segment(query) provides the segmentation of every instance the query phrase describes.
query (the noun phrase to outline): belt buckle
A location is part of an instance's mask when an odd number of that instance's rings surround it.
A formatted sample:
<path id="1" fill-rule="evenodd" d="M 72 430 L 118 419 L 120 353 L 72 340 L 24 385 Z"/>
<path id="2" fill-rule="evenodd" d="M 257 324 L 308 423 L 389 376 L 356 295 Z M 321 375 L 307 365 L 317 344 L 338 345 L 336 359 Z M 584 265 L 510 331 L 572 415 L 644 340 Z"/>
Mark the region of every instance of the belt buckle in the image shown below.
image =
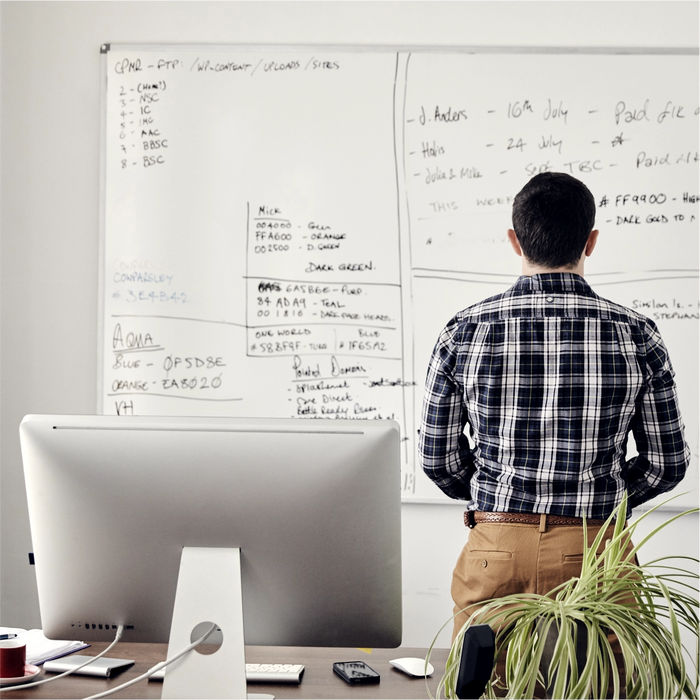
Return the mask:
<path id="1" fill-rule="evenodd" d="M 474 511 L 470 510 L 466 510 L 464 514 L 464 521 L 466 526 L 470 529 L 474 529 L 476 525 L 475 516 Z"/>

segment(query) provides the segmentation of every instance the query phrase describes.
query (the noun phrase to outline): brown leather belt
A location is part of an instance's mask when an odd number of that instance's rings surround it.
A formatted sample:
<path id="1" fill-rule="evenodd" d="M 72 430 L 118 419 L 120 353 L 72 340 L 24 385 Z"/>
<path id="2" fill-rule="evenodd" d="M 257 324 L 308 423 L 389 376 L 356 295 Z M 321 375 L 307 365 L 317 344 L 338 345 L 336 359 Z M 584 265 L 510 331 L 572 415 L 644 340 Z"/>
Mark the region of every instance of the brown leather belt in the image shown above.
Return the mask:
<path id="1" fill-rule="evenodd" d="M 505 523 L 528 524 L 540 525 L 541 521 L 541 514 L 528 513 L 491 512 L 471 511 L 464 512 L 464 519 L 465 525 L 472 528 L 479 523 Z M 567 516 L 554 515 L 546 515 L 546 526 L 583 526 L 583 518 Z M 587 526 L 601 526 L 607 521 L 600 519 L 586 519 Z"/>

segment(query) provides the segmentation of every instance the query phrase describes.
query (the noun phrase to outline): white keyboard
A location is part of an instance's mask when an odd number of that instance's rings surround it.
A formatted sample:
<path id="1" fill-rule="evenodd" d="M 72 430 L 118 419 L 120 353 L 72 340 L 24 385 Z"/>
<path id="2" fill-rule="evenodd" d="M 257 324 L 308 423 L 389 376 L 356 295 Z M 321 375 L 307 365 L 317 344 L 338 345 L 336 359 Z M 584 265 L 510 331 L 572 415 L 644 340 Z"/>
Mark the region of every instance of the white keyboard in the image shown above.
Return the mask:
<path id="1" fill-rule="evenodd" d="M 300 664 L 250 664 L 246 663 L 246 678 L 248 682 L 275 683 L 282 683 L 299 684 L 304 671 L 304 666 Z"/>
<path id="2" fill-rule="evenodd" d="M 305 668 L 302 664 L 246 664 L 246 679 L 248 682 L 269 683 L 276 683 L 299 684 Z M 150 677 L 149 680 L 158 681 L 162 681 L 165 674 L 165 669 L 161 669 Z"/>

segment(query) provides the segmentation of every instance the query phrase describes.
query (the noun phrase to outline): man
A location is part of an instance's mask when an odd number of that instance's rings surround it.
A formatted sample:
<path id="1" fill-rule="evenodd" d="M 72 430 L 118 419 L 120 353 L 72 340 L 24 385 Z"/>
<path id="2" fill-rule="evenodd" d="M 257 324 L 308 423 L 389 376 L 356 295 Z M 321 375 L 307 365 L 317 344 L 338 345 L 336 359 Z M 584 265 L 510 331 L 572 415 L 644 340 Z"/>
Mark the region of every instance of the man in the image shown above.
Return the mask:
<path id="1" fill-rule="evenodd" d="M 545 172 L 531 179 L 513 201 L 513 227 L 507 234 L 514 251 L 522 258 L 522 275 L 510 290 L 459 312 L 443 330 L 434 349 L 428 371 L 418 452 L 425 472 L 449 497 L 466 500 L 465 522 L 473 529 L 455 569 L 452 588 L 456 612 L 494 597 L 527 592 L 543 594 L 580 573 L 584 515 L 589 526 L 589 542 L 626 493 L 630 509 L 675 486 L 683 478 L 689 459 L 670 361 L 655 324 L 644 316 L 597 296 L 583 279 L 584 261 L 596 247 L 595 200 L 585 185 L 569 175 Z M 639 456 L 626 459 L 628 434 L 632 433 Z M 476 608 L 455 616 L 455 635 Z"/>

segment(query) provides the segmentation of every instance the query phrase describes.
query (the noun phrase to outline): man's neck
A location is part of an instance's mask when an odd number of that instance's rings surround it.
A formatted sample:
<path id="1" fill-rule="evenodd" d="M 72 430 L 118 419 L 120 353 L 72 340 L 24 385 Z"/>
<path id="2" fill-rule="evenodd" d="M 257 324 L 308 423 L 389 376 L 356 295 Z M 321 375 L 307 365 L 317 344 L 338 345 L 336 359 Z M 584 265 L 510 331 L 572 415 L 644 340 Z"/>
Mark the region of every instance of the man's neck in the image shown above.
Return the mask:
<path id="1" fill-rule="evenodd" d="M 571 267 L 549 268 L 530 264 L 523 256 L 522 261 L 522 275 L 527 276 L 531 276 L 539 274 L 558 273 L 567 273 L 576 274 L 583 277 L 583 259 L 575 266 Z"/>

